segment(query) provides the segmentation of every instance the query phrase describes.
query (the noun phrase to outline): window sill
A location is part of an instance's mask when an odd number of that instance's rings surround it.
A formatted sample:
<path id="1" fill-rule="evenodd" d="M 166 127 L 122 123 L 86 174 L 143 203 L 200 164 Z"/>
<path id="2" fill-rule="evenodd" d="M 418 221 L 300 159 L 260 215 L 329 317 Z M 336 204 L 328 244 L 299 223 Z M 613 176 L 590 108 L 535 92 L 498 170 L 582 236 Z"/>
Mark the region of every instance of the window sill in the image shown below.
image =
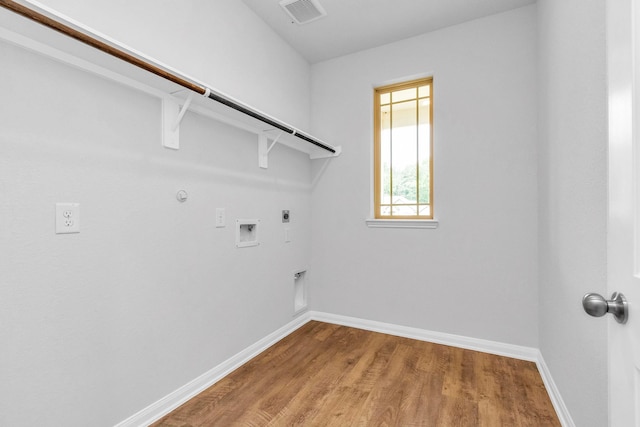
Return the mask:
<path id="1" fill-rule="evenodd" d="M 406 220 L 398 219 L 394 220 L 380 219 L 366 219 L 365 221 L 367 226 L 371 228 L 400 228 L 423 229 L 434 229 L 438 228 L 439 222 L 436 220 Z"/>

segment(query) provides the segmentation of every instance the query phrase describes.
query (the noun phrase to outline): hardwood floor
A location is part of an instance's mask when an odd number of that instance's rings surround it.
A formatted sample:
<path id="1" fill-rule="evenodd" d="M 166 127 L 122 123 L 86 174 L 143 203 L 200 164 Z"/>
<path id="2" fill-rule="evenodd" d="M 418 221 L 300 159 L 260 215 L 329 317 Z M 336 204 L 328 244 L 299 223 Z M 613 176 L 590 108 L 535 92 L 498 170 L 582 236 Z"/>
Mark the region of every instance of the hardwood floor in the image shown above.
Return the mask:
<path id="1" fill-rule="evenodd" d="M 307 324 L 157 422 L 152 426 L 175 427 L 220 426 L 471 426 L 561 426 L 534 363 L 462 349 L 313 321 Z"/>

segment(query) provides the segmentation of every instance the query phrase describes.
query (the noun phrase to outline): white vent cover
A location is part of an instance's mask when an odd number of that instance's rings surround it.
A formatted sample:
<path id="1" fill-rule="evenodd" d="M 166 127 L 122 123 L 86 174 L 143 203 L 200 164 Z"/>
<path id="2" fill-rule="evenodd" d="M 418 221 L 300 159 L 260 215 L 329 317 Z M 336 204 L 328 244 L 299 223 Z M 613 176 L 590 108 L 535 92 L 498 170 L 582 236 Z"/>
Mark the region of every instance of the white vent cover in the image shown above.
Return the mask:
<path id="1" fill-rule="evenodd" d="M 309 23 L 326 15 L 325 11 L 317 0 L 280 0 L 280 5 L 296 23 L 301 24 Z"/>

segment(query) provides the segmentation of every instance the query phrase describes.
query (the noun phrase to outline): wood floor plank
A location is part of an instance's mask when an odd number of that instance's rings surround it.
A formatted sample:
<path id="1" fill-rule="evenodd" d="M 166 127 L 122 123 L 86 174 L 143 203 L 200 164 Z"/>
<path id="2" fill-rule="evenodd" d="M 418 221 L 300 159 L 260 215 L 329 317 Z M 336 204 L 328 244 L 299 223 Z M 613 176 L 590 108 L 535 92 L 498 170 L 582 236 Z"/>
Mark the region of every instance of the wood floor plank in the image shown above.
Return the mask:
<path id="1" fill-rule="evenodd" d="M 362 403 L 362 411 L 357 422 L 361 425 L 378 426 L 390 426 L 397 425 L 401 412 L 406 405 L 406 395 L 407 390 L 406 381 L 410 379 L 412 370 L 415 365 L 418 356 L 412 348 L 402 343 L 398 343 L 386 368 L 379 376 L 367 400 Z"/>
<path id="2" fill-rule="evenodd" d="M 152 425 L 156 427 L 241 426 L 443 426 L 447 427 L 458 426 L 561 426 L 534 363 L 467 350 L 319 322 L 309 322 L 185 404 Z"/>
<path id="3" fill-rule="evenodd" d="M 410 383 L 405 384 L 407 392 L 406 402 L 400 415 L 398 425 L 409 426 L 421 425 L 419 420 L 431 420 L 436 418 L 439 408 L 442 403 L 443 375 L 447 369 L 448 361 L 447 347 L 425 342 L 415 341 L 415 349 L 419 355 L 413 374 L 409 379 L 415 386 Z"/>
<path id="4" fill-rule="evenodd" d="M 444 394 L 436 420 L 434 420 L 432 425 L 436 426 L 459 427 L 479 426 L 479 414 L 477 402 L 468 400 L 463 397 L 451 397 Z"/>
<path id="5" fill-rule="evenodd" d="M 248 424 L 250 420 L 257 417 L 260 425 L 266 425 L 280 410 L 280 405 L 288 401 L 287 397 L 292 393 L 298 392 L 300 386 L 312 380 L 317 375 L 319 370 L 328 364 L 339 348 L 340 344 L 351 331 L 344 328 L 336 330 L 329 338 L 322 341 L 317 341 L 314 348 L 309 342 L 287 358 L 280 359 L 277 364 L 260 360 L 251 361 L 246 365 L 256 365 L 256 373 L 259 377 L 241 371 L 237 376 L 245 386 L 236 390 L 225 397 L 225 405 L 235 409 L 221 414 L 212 412 L 203 417 L 202 422 L 207 423 L 217 423 L 221 425 L 230 425 L 235 422 L 239 425 Z M 273 377 L 274 372 L 278 374 L 277 381 Z"/>
<path id="6" fill-rule="evenodd" d="M 340 379 L 350 367 L 352 362 L 348 354 L 349 349 L 354 349 L 348 343 L 359 340 L 363 332 L 351 328 L 345 335 L 339 337 L 335 334 L 324 341 L 328 345 L 324 352 L 320 353 L 305 367 L 300 375 L 294 374 L 290 371 L 281 380 L 283 384 L 281 388 L 274 387 L 259 401 L 259 408 L 273 414 L 272 419 L 279 415 L 283 409 L 297 401 L 296 414 L 300 416 L 300 403 L 305 403 L 304 399 L 296 399 L 296 397 L 305 394 L 314 399 L 314 407 L 321 403 L 326 396 L 328 391 L 334 388 L 338 384 Z M 331 363 L 335 361 L 339 363 Z"/>
<path id="7" fill-rule="evenodd" d="M 333 390 L 331 394 L 316 416 L 311 420 L 312 424 L 322 425 L 322 424 L 339 426 L 350 425 L 356 425 L 362 406 L 362 402 L 366 400 L 377 383 L 374 379 L 380 376 L 385 371 L 395 349 L 395 344 L 385 339 L 384 335 L 367 333 L 371 338 L 365 352 L 341 383 L 339 387 Z"/>
<path id="8" fill-rule="evenodd" d="M 496 356 L 482 353 L 476 354 L 476 369 L 478 393 L 478 405 L 480 425 L 488 427 L 497 426 L 519 425 L 514 406 L 514 397 L 503 387 L 504 381 L 504 371 L 507 367 L 504 363 L 504 358 L 497 358 Z"/>
<path id="9" fill-rule="evenodd" d="M 381 340 L 374 334 L 368 334 L 363 331 L 359 331 L 365 335 L 361 346 L 347 346 L 343 354 L 339 356 L 345 363 L 332 365 L 318 374 L 317 381 L 306 385 L 303 389 L 292 398 L 289 405 L 298 409 L 294 412 L 289 410 L 280 412 L 270 425 L 298 425 L 302 422 L 309 424 L 316 422 L 321 423 L 329 423 L 350 412 L 344 402 L 360 401 L 369 392 L 364 388 L 353 388 L 353 384 L 363 377 L 367 377 L 366 370 L 371 364 L 375 356 L 374 352 L 370 351 L 372 347 L 379 346 Z"/>

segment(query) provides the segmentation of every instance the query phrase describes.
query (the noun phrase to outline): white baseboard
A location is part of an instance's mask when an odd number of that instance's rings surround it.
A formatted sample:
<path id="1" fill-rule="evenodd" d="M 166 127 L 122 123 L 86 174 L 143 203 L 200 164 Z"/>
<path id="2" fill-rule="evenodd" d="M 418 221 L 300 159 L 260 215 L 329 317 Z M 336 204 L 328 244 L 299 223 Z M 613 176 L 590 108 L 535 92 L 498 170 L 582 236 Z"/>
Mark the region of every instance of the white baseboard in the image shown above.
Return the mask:
<path id="1" fill-rule="evenodd" d="M 549 395 L 560 422 L 563 427 L 575 427 L 575 425 L 555 383 L 540 351 L 538 351 L 538 356 L 536 363 L 546 389 Z"/>
<path id="2" fill-rule="evenodd" d="M 539 350 L 535 348 L 515 345 L 397 325 L 322 312 L 309 311 L 301 315 L 291 322 L 217 366 L 170 394 L 118 424 L 114 427 L 133 427 L 148 426 L 221 379 L 237 368 L 310 321 L 314 320 L 419 340 L 457 347 L 534 362 L 537 366 L 556 412 L 563 427 L 576 427 L 573 422 Z"/>
<path id="3" fill-rule="evenodd" d="M 212 385 L 271 346 L 301 327 L 310 320 L 308 313 L 304 313 L 291 322 L 235 355 L 156 402 L 116 425 L 115 427 L 135 427 L 148 426 Z"/>
<path id="4" fill-rule="evenodd" d="M 456 335 L 403 326 L 381 322 L 362 319 L 345 316 L 312 311 L 309 313 L 312 320 L 316 320 L 324 322 L 342 325 L 397 336 L 479 351 L 492 354 L 536 362 L 539 353 L 538 349 L 534 348 Z"/>

